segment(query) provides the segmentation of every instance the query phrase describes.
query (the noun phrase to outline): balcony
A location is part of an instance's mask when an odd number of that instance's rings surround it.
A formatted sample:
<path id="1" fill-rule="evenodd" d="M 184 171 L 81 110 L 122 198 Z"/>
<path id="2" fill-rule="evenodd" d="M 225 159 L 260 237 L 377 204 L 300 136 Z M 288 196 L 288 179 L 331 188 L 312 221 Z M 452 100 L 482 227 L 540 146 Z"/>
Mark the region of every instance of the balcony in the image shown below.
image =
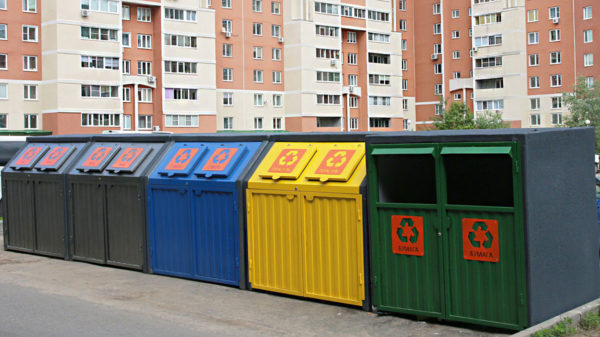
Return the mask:
<path id="1" fill-rule="evenodd" d="M 156 82 L 157 80 L 155 76 L 143 75 L 122 75 L 123 86 L 124 85 L 141 85 L 153 88 L 156 88 Z"/>
<path id="2" fill-rule="evenodd" d="M 452 92 L 456 90 L 469 89 L 473 89 L 473 79 L 471 78 L 457 78 L 455 79 L 451 79 L 449 82 L 449 88 L 450 92 Z"/>

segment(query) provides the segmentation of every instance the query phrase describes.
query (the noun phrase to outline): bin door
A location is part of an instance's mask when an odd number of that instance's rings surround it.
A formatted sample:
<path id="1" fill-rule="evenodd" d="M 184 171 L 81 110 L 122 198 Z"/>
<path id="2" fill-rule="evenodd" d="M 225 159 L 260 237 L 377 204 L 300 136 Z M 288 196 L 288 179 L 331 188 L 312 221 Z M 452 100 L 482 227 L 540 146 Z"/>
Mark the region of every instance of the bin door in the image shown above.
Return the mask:
<path id="1" fill-rule="evenodd" d="M 442 152 L 445 192 L 446 234 L 448 247 L 447 259 L 448 263 L 447 287 L 448 295 L 448 319 L 479 323 L 514 329 L 522 328 L 527 324 L 523 231 L 520 201 L 520 193 L 519 158 L 516 145 L 510 143 L 496 146 L 486 146 L 480 145 L 444 146 Z"/>
<path id="2" fill-rule="evenodd" d="M 147 144 L 137 144 L 135 145 L 123 146 L 123 148 L 113 161 L 111 163 L 106 170 L 115 174 L 122 173 L 133 173 L 150 153 L 153 149 Z"/>
<path id="3" fill-rule="evenodd" d="M 77 166 L 76 168 L 78 171 L 86 173 L 91 172 L 102 172 L 106 166 L 115 155 L 120 149 L 120 146 L 113 144 L 96 144 L 91 147 L 83 157 L 83 158 Z"/>
<path id="4" fill-rule="evenodd" d="M 246 146 L 242 144 L 234 145 L 221 146 L 214 148 L 206 160 L 201 163 L 195 173 L 197 176 L 206 178 L 217 177 L 224 178 L 229 176 L 236 167 L 241 158 L 242 158 L 247 150 Z"/>
<path id="5" fill-rule="evenodd" d="M 322 182 L 333 181 L 337 181 L 344 182 L 348 181 L 355 170 L 360 161 L 364 156 L 365 152 L 364 143 L 342 143 L 340 144 L 335 144 L 319 152 L 311 163 L 306 178 L 310 180 L 318 180 Z"/>
<path id="6" fill-rule="evenodd" d="M 371 159 L 376 172 L 370 172 L 370 194 L 371 202 L 375 207 L 372 228 L 372 256 L 374 283 L 374 304 L 381 310 L 437 317 L 443 317 L 444 311 L 443 290 L 444 286 L 443 273 L 441 223 L 438 201 L 439 197 L 437 181 L 438 174 L 436 146 L 425 145 L 382 147 L 373 148 Z"/>
<path id="7" fill-rule="evenodd" d="M 40 171 L 58 171 L 67 160 L 72 153 L 75 149 L 75 147 L 71 145 L 52 145 L 48 151 L 35 166 L 36 169 Z"/>
<path id="8" fill-rule="evenodd" d="M 16 170 L 31 170 L 38 161 L 48 150 L 49 146 L 45 145 L 34 144 L 30 144 L 23 150 L 17 159 L 8 166 Z"/>
<path id="9" fill-rule="evenodd" d="M 196 144 L 176 143 L 166 156 L 157 172 L 162 176 L 173 177 L 178 176 L 185 177 L 189 176 L 199 161 L 205 154 L 207 151 L 207 146 L 204 144 Z"/>
<path id="10" fill-rule="evenodd" d="M 262 164 L 258 169 L 258 175 L 262 178 L 276 180 L 282 179 L 293 180 L 297 180 L 309 162 L 316 152 L 316 145 L 305 143 L 276 143 L 271 149 L 264 160 Z"/>

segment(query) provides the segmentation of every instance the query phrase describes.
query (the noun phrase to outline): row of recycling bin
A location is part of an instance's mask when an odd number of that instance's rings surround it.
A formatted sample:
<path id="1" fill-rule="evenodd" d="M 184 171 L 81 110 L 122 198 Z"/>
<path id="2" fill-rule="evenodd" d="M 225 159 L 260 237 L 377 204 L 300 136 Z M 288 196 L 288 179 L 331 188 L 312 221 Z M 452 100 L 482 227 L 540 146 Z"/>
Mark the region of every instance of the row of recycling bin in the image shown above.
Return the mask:
<path id="1" fill-rule="evenodd" d="M 369 134 L 191 135 L 113 135 L 32 137 L 1 173 L 4 199 L 4 243 L 6 249 L 129 268 L 155 273 L 337 302 L 376 310 L 425 316 L 519 330 L 600 296 L 600 283 L 593 185 L 587 183 L 587 176 L 593 177 L 593 129 L 527 130 Z"/>

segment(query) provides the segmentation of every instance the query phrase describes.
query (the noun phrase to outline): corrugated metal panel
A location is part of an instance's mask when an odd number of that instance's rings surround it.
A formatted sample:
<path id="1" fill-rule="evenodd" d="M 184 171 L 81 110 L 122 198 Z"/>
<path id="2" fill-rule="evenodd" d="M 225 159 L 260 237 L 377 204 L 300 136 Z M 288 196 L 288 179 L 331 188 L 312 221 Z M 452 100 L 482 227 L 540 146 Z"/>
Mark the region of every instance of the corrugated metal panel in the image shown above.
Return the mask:
<path id="1" fill-rule="evenodd" d="M 361 305 L 365 297 L 364 278 L 362 204 L 360 197 L 346 198 L 340 195 L 331 195 L 327 196 L 304 194 L 303 199 L 304 259 L 305 273 L 305 296 L 355 305 Z"/>
<path id="2" fill-rule="evenodd" d="M 302 296 L 303 292 L 303 283 L 304 275 L 302 257 L 302 233 L 299 223 L 299 201 L 296 195 L 272 191 L 257 192 L 248 190 L 248 242 L 249 264 L 249 279 L 253 288 L 273 291 Z"/>
<path id="3" fill-rule="evenodd" d="M 490 324 L 490 323 L 511 325 L 515 328 L 519 328 L 519 315 L 526 309 L 524 293 L 519 295 L 517 276 L 517 255 L 519 251 L 515 244 L 515 230 L 514 215 L 509 213 L 454 211 L 448 211 L 450 217 L 448 266 L 449 274 L 449 289 L 451 301 L 448 310 L 448 316 L 452 318 L 471 319 L 481 323 Z M 500 259 L 498 263 L 467 260 L 463 258 L 462 218 L 493 219 L 498 221 Z"/>
<path id="4" fill-rule="evenodd" d="M 191 199 L 187 197 L 188 191 L 185 187 L 174 187 L 154 186 L 151 189 L 151 196 L 149 229 L 150 263 L 153 272 L 175 276 L 193 278 L 195 274 L 194 231 L 192 224 L 192 208 L 190 203 Z"/>
<path id="5" fill-rule="evenodd" d="M 8 248 L 30 251 L 34 250 L 34 228 L 33 193 L 33 184 L 27 180 L 5 180 L 5 187 L 7 207 L 7 214 L 4 216 L 7 217 L 8 235 Z"/>
<path id="6" fill-rule="evenodd" d="M 227 192 L 223 191 L 194 190 L 193 207 L 195 214 L 195 226 L 197 277 L 200 279 L 234 285 L 239 285 L 240 278 L 239 249 L 239 231 L 237 213 L 233 208 L 234 204 L 234 195 L 231 191 Z"/>
<path id="7" fill-rule="evenodd" d="M 106 191 L 107 213 L 107 262 L 118 265 L 123 265 L 139 269 L 142 269 L 144 262 L 144 246 L 145 228 L 144 205 L 142 201 L 142 189 L 140 185 L 112 184 L 107 186 Z"/>
<path id="8" fill-rule="evenodd" d="M 104 217 L 104 185 L 97 183 L 88 183 L 76 182 L 71 185 L 72 194 L 71 196 L 73 221 L 72 222 L 72 250 L 74 259 L 94 262 L 99 263 L 105 263 L 105 240 Z"/>
<path id="9" fill-rule="evenodd" d="M 65 220 L 64 189 L 62 177 L 58 180 L 52 181 L 38 181 L 35 185 L 35 194 L 36 238 L 36 252 L 43 254 L 64 257 L 65 255 Z"/>

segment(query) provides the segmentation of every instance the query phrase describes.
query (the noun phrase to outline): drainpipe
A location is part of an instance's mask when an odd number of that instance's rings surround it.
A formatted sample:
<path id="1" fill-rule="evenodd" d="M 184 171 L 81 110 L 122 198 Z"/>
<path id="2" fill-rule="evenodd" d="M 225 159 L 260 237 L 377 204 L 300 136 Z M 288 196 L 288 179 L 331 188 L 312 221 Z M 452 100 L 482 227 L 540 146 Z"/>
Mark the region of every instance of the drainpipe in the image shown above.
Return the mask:
<path id="1" fill-rule="evenodd" d="M 134 120 L 135 126 L 134 130 L 137 131 L 138 131 L 138 121 L 139 111 L 138 92 L 138 83 L 135 83 L 134 86 L 134 93 L 132 94 L 134 99 Z"/>

